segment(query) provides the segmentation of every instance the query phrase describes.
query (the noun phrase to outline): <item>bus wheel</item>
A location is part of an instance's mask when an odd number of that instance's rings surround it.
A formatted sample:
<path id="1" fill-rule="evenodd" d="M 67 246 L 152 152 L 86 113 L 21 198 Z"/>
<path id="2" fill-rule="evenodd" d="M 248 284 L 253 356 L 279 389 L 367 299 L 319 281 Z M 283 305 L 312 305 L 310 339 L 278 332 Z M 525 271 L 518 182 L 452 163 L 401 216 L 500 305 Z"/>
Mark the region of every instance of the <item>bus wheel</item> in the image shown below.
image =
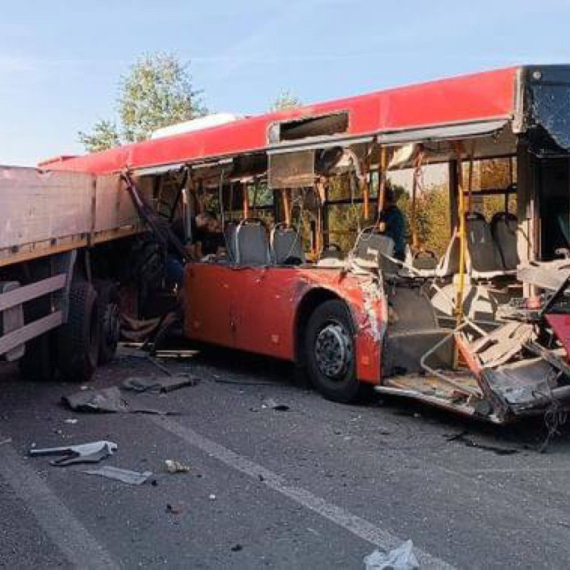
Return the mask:
<path id="1" fill-rule="evenodd" d="M 76 281 L 71 284 L 69 296 L 68 321 L 58 329 L 58 367 L 63 377 L 69 382 L 85 382 L 90 380 L 97 366 L 99 353 L 99 324 L 97 294 L 92 284 L 86 281 Z"/>
<path id="2" fill-rule="evenodd" d="M 305 342 L 306 360 L 310 377 L 315 388 L 326 398 L 333 401 L 343 403 L 351 403 L 359 400 L 363 393 L 363 385 L 356 379 L 355 368 L 355 355 L 351 316 L 345 303 L 337 300 L 329 300 L 318 306 L 310 318 L 306 329 Z"/>
<path id="3" fill-rule="evenodd" d="M 120 335 L 120 321 L 119 298 L 117 287 L 114 283 L 108 280 L 94 280 L 93 284 L 97 292 L 98 304 L 99 332 L 99 347 L 98 364 L 106 364 L 112 361 L 115 355 Z"/>

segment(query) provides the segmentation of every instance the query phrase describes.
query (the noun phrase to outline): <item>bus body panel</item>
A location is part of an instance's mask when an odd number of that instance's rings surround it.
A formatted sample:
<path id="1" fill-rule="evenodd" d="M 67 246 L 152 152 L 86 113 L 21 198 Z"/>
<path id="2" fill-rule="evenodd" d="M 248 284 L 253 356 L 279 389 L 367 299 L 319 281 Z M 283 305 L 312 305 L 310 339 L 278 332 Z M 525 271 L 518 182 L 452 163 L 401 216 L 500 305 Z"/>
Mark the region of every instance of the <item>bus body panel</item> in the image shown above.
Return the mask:
<path id="1" fill-rule="evenodd" d="M 184 295 L 189 301 L 185 303 L 185 332 L 188 338 L 291 361 L 297 360 L 297 325 L 305 296 L 317 289 L 324 289 L 345 301 L 351 313 L 355 329 L 356 371 L 358 380 L 374 383 L 380 383 L 381 347 L 384 328 L 383 298 L 371 292 L 376 287 L 365 277 L 347 274 L 339 270 L 299 267 L 242 267 L 228 264 L 190 263 L 186 270 Z"/>

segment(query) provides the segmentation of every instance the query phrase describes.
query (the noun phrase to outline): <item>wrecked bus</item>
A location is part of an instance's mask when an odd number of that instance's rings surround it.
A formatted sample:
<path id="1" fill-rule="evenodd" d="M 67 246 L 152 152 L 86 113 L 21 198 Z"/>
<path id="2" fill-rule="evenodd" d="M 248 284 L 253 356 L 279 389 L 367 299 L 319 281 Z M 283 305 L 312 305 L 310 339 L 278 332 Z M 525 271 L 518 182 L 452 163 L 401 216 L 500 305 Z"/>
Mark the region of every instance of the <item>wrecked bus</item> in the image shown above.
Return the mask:
<path id="1" fill-rule="evenodd" d="M 531 66 L 497 70 L 415 85 L 234 121 L 227 124 L 43 165 L 43 168 L 105 174 L 122 171 L 133 193 L 153 196 L 144 206 L 170 223 L 181 221 L 185 229 L 184 241 L 191 242 L 195 214 L 214 209 L 223 227 L 225 249 L 196 261 L 179 252 L 185 266 L 183 318 L 187 338 L 295 362 L 324 396 L 338 402 L 354 402 L 369 390 L 410 398 L 498 424 L 563 408 L 570 400 L 569 228 L 570 212 L 570 66 Z M 429 165 L 446 174 L 449 232 L 443 253 L 438 259 L 418 238 L 422 171 Z M 390 176 L 395 171 L 408 172 L 412 180 L 409 251 L 403 261 L 394 255 L 394 244 L 380 221 Z M 475 188 L 475 171 L 486 161 L 504 161 L 510 178 L 500 187 Z M 492 216 L 478 206 L 487 195 L 495 198 Z M 156 234 L 163 230 L 150 220 Z"/>

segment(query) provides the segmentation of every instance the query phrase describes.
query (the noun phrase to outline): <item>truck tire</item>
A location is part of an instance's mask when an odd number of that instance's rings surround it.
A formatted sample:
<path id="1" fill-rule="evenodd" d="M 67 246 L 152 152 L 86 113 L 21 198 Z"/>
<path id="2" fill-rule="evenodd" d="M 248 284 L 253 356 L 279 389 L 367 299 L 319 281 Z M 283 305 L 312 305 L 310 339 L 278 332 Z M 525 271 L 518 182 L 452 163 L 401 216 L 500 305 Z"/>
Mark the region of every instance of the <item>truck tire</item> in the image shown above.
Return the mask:
<path id="1" fill-rule="evenodd" d="M 97 293 L 98 303 L 99 333 L 99 345 L 98 364 L 106 364 L 112 361 L 115 356 L 120 335 L 120 325 L 119 294 L 116 286 L 111 280 L 93 280 L 93 284 Z"/>
<path id="2" fill-rule="evenodd" d="M 55 352 L 56 348 L 54 340 L 54 333 L 51 331 L 42 335 L 27 342 L 24 355 L 18 361 L 20 373 L 26 380 L 45 382 L 50 382 L 55 380 L 56 376 L 56 361 Z"/>
<path id="3" fill-rule="evenodd" d="M 329 300 L 318 306 L 309 319 L 305 336 L 305 355 L 309 376 L 314 387 L 326 398 L 332 401 L 343 403 L 353 403 L 358 401 L 362 398 L 366 387 L 356 379 L 356 360 L 354 344 L 352 319 L 346 304 L 339 300 Z"/>
<path id="4" fill-rule="evenodd" d="M 69 295 L 69 309 L 67 323 L 61 326 L 58 331 L 58 367 L 64 379 L 68 381 L 82 383 L 90 380 L 97 366 L 99 354 L 99 324 L 97 294 L 92 284 L 86 281 L 76 281 L 71 284 Z"/>

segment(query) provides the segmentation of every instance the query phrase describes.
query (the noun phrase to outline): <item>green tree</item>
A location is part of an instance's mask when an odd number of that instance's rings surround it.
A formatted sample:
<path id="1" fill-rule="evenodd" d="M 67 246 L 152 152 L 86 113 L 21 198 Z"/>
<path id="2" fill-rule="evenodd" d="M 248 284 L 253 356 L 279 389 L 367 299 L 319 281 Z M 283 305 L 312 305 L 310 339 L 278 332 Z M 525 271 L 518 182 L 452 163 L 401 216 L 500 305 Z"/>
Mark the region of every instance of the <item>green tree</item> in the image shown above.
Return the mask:
<path id="1" fill-rule="evenodd" d="M 301 100 L 289 91 L 285 90 L 280 93 L 276 98 L 270 107 L 270 111 L 274 112 L 287 110 L 296 108 L 301 106 L 302 104 Z"/>
<path id="2" fill-rule="evenodd" d="M 201 99 L 201 92 L 194 89 L 189 69 L 189 62 L 182 63 L 174 54 L 158 53 L 141 57 L 120 80 L 117 102 L 118 121 L 101 120 L 96 123 L 91 133 L 79 132 L 79 140 L 90 153 L 126 143 L 136 142 L 147 139 L 154 130 L 205 115 L 206 111 Z"/>

